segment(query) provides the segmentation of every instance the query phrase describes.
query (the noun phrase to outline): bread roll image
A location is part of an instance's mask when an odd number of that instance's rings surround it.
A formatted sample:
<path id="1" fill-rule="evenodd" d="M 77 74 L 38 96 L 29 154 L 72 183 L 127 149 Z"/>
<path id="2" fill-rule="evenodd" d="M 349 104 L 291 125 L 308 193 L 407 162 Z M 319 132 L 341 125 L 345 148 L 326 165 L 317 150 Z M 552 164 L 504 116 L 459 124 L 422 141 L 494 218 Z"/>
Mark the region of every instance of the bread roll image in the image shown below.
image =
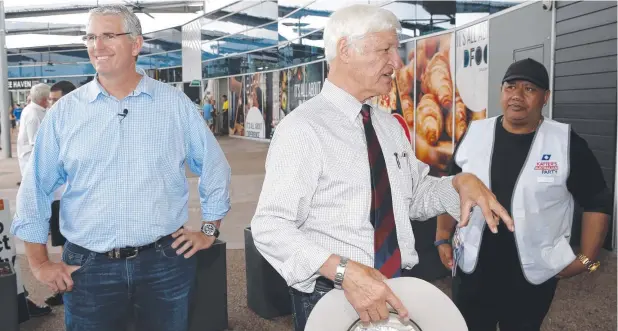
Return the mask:
<path id="1" fill-rule="evenodd" d="M 449 58 L 450 52 L 452 35 L 450 34 L 444 34 L 438 37 L 439 41 L 439 50 L 440 52 L 444 52 L 446 54 L 447 58 Z"/>
<path id="2" fill-rule="evenodd" d="M 399 89 L 400 94 L 408 94 L 412 92 L 412 88 L 414 83 L 414 74 L 415 70 L 412 62 L 411 64 L 406 65 L 398 70 L 397 70 L 396 74 L 396 78 L 397 85 Z"/>
<path id="3" fill-rule="evenodd" d="M 402 110 L 402 114 L 405 121 L 409 128 L 413 128 L 414 126 L 414 106 L 412 98 L 407 94 L 405 94 L 400 96 Z"/>
<path id="4" fill-rule="evenodd" d="M 424 94 L 417 107 L 417 116 L 415 124 L 417 133 L 430 145 L 436 145 L 441 134 L 444 128 L 444 123 L 442 112 L 435 96 L 431 94 Z"/>
<path id="5" fill-rule="evenodd" d="M 415 54 L 416 62 L 416 72 L 418 72 L 420 77 L 424 72 L 427 65 L 428 59 L 424 40 L 420 40 L 417 44 L 416 55 Z"/>
<path id="6" fill-rule="evenodd" d="M 466 107 L 459 95 L 456 96 L 454 115 L 455 113 L 455 126 L 454 124 L 455 132 L 455 142 L 459 142 L 459 141 L 467 129 L 468 125 L 468 119 Z M 453 138 L 453 111 L 451 108 L 448 112 L 446 119 L 446 131 L 449 137 Z"/>
<path id="7" fill-rule="evenodd" d="M 428 64 L 426 69 L 421 78 L 421 86 L 422 92 L 426 94 L 429 93 L 435 95 L 440 105 L 441 106 L 446 109 L 451 109 L 453 98 L 453 86 L 450 71 L 449 60 L 444 52 L 438 52 L 433 57 Z"/>
<path id="8" fill-rule="evenodd" d="M 425 45 L 425 51 L 428 58 L 429 58 L 438 51 L 438 48 L 440 39 L 435 37 L 432 37 L 421 40 Z"/>
<path id="9" fill-rule="evenodd" d="M 431 166 L 439 171 L 446 171 L 450 160 L 452 158 L 453 144 L 449 141 L 441 141 L 435 146 L 431 145 L 421 136 L 417 134 L 415 142 L 415 157 L 422 162 Z"/>
<path id="10" fill-rule="evenodd" d="M 391 89 L 389 95 L 389 107 L 391 111 L 393 111 L 397 110 L 397 87 L 394 80 L 393 80 L 391 84 Z"/>

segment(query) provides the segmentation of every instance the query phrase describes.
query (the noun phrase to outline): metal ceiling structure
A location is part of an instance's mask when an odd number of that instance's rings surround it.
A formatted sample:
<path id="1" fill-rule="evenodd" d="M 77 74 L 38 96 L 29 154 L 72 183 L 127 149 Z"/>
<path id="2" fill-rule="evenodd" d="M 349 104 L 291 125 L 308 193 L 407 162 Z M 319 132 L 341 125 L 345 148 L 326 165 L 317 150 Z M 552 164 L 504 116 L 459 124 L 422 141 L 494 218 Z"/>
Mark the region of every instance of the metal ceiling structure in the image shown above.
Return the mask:
<path id="1" fill-rule="evenodd" d="M 132 8 L 133 12 L 138 13 L 152 14 L 157 13 L 195 13 L 204 9 L 204 1 L 185 1 L 181 0 L 175 1 L 142 1 L 137 0 L 128 1 L 109 1 L 105 3 L 114 3 L 126 5 Z M 98 6 L 99 1 L 91 1 L 91 4 L 51 5 L 40 7 L 6 7 L 5 14 L 6 19 L 33 17 L 87 13 L 90 10 Z"/>
<path id="2" fill-rule="evenodd" d="M 43 16 L 48 17 L 63 15 L 84 14 L 99 4 L 117 3 L 129 6 L 142 20 L 159 22 L 157 15 L 171 13 L 201 15 L 200 19 L 202 26 L 202 42 L 205 53 L 202 60 L 228 56 L 239 53 L 270 48 L 287 44 L 292 45 L 295 51 L 310 51 L 310 45 L 322 43 L 323 35 L 322 31 L 325 20 L 334 10 L 344 5 L 346 1 L 340 3 L 330 0 L 308 0 L 300 1 L 272 0 L 228 1 L 228 5 L 203 15 L 204 1 L 128 0 L 115 1 L 103 0 L 77 0 L 74 4 L 17 7 L 6 7 L 7 36 L 27 35 L 78 36 L 85 34 L 85 24 L 69 23 L 34 22 L 25 20 Z M 421 35 L 445 29 L 444 24 L 454 27 L 455 13 L 491 13 L 507 8 L 522 1 L 381 1 L 382 6 L 398 5 L 396 14 L 423 12 L 422 18 L 415 15 L 401 19 L 402 27 L 408 31 L 401 36 L 407 38 L 415 36 L 417 32 Z M 64 52 L 70 61 L 71 57 L 67 51 L 74 50 L 73 55 L 77 61 L 88 62 L 84 47 L 79 41 L 70 44 L 46 45 L 17 49 L 9 49 L 10 62 L 29 63 L 60 63 L 64 61 L 54 61 L 51 55 L 47 57 L 32 53 Z M 159 31 L 144 33 L 145 45 L 142 55 L 182 49 L 182 28 L 178 25 Z"/>

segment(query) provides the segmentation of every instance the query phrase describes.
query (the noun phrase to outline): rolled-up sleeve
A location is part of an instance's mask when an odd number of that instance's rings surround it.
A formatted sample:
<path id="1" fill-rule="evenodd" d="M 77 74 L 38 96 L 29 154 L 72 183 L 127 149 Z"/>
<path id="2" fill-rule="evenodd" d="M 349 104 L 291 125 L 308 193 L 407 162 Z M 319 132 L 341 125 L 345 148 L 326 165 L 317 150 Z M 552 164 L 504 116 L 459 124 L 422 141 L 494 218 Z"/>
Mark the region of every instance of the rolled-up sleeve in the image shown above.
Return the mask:
<path id="1" fill-rule="evenodd" d="M 251 223 L 252 234 L 256 247 L 264 257 L 282 276 L 290 286 L 315 278 L 320 268 L 332 253 L 307 237 L 299 228 L 308 217 L 312 198 L 316 191 L 321 171 L 321 154 L 315 133 L 305 125 L 300 125 L 297 117 L 289 116 L 278 125 L 267 155 L 265 177 L 257 208 Z"/>
<path id="2" fill-rule="evenodd" d="M 51 216 L 51 205 L 54 191 L 66 181 L 66 174 L 59 156 L 60 152 L 59 139 L 56 128 L 57 110 L 49 113 L 42 122 L 37 132 L 33 150 L 30 160 L 23 175 L 20 187 L 17 196 L 16 212 L 11 227 L 11 233 L 26 242 L 43 244 L 47 243 L 49 230 L 49 220 Z"/>
<path id="3" fill-rule="evenodd" d="M 199 175 L 199 182 L 198 187 L 203 221 L 215 221 L 223 219 L 230 210 L 230 195 L 229 190 L 231 178 L 231 170 L 228 162 L 220 146 L 212 133 L 207 127 L 194 105 L 193 105 L 187 97 L 184 103 L 188 121 L 187 154 L 187 162 L 192 172 Z"/>
<path id="4" fill-rule="evenodd" d="M 409 207 L 410 215 L 410 219 L 423 221 L 441 214 L 447 213 L 451 215 L 455 220 L 459 221 L 460 217 L 460 202 L 459 195 L 453 186 L 453 176 L 437 177 L 429 176 L 430 167 L 426 164 L 412 157 L 413 162 L 411 162 L 410 169 L 414 180 L 413 187 L 413 198 Z"/>

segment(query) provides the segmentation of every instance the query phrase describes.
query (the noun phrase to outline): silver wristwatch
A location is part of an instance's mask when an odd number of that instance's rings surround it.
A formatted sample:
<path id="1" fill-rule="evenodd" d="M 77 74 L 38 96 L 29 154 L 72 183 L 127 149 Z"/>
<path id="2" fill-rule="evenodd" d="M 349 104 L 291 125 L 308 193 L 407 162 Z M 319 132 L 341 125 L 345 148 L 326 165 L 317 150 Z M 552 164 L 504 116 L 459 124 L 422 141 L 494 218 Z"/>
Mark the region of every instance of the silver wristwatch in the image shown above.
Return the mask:
<path id="1" fill-rule="evenodd" d="M 342 289 L 342 286 L 343 282 L 348 259 L 344 257 L 341 257 L 340 260 L 339 264 L 337 265 L 336 272 L 334 280 L 334 288 L 338 289 Z"/>

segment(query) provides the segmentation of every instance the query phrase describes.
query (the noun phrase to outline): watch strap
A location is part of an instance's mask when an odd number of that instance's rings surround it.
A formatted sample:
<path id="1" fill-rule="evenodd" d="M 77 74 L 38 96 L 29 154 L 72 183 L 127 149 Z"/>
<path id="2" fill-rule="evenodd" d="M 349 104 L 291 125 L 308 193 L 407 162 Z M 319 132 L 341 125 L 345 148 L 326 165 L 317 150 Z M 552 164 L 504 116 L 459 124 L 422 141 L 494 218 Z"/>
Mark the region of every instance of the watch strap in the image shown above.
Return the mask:
<path id="1" fill-rule="evenodd" d="M 342 284 L 344 279 L 346 267 L 348 262 L 348 258 L 342 257 L 341 256 L 339 264 L 337 265 L 336 272 L 334 280 L 334 288 L 338 289 L 342 289 Z"/>
<path id="2" fill-rule="evenodd" d="M 589 272 L 592 272 L 596 270 L 600 264 L 598 261 L 593 261 L 590 259 L 585 255 L 580 253 L 580 254 L 577 255 L 577 259 L 584 265 Z"/>
<path id="3" fill-rule="evenodd" d="M 448 239 L 440 239 L 442 240 L 438 240 L 434 242 L 434 246 L 437 247 L 443 244 L 450 244 L 450 240 Z"/>

